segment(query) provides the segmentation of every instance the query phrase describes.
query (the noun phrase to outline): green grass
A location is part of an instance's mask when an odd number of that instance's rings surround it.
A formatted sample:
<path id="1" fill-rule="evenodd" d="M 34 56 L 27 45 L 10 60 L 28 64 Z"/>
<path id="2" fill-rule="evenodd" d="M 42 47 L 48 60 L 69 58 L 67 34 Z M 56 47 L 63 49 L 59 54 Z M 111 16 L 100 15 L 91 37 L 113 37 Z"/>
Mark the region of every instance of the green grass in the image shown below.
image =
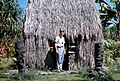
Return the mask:
<path id="1" fill-rule="evenodd" d="M 76 76 L 72 76 L 68 75 L 70 76 L 62 75 L 48 75 L 50 76 L 46 76 L 42 77 L 42 80 L 45 81 L 49 81 L 47 80 L 54 81 L 74 81 L 85 80 L 83 78 L 79 76 L 78 78 L 78 76 L 74 77 Z"/>
<path id="2" fill-rule="evenodd" d="M 48 75 L 50 76 L 45 76 L 41 77 L 41 81 L 74 81 L 83 80 L 83 78 L 81 77 L 76 77 L 70 76 L 58 75 Z"/>
<path id="3" fill-rule="evenodd" d="M 87 81 L 90 79 L 85 78 L 82 76 L 78 76 L 68 75 L 56 74 L 54 75 L 42 75 L 44 76 L 39 75 L 35 76 L 37 75 L 32 75 L 31 78 L 25 78 L 19 75 L 16 75 L 19 77 L 17 79 L 11 78 L 8 76 L 0 77 L 0 81 L 81 81 L 82 80 Z M 111 75 L 112 77 L 115 81 L 120 80 L 120 73 L 115 73 Z M 95 79 L 95 81 L 96 81 L 96 80 Z"/>
<path id="4" fill-rule="evenodd" d="M 57 74 L 55 75 L 49 75 L 39 76 L 41 75 L 32 77 L 30 79 L 26 79 L 19 76 L 19 80 L 17 80 L 18 81 L 76 81 L 85 80 L 85 79 L 79 76 L 73 76 L 69 75 L 69 76 Z M 16 79 L 6 78 L 0 78 L 0 81 L 16 81 L 16 80 Z"/>
<path id="5" fill-rule="evenodd" d="M 42 75 L 38 74 L 40 70 L 36 69 L 28 69 L 29 74 L 30 72 L 30 77 L 28 77 L 26 78 L 18 74 L 17 70 L 11 71 L 13 70 L 8 69 L 8 66 L 12 64 L 14 64 L 12 60 L 8 62 L 6 59 L 3 59 L 1 64 L 0 65 L 0 81 L 82 81 L 80 80 L 85 81 L 90 81 L 87 77 L 86 70 L 85 68 L 79 69 L 76 71 L 80 72 L 81 75 L 71 75 L 58 73 L 56 72 L 52 74 L 48 75 Z M 108 73 L 112 79 L 116 80 L 114 81 L 120 80 L 120 72 L 113 72 L 111 69 L 110 73 L 108 70 Z M 14 73 L 17 78 L 11 77 Z M 99 81 L 95 79 L 94 81 Z M 99 78 L 98 76 L 97 78 Z M 91 81 L 93 81 L 92 79 Z"/>
<path id="6" fill-rule="evenodd" d="M 16 75 L 18 76 L 18 79 L 14 79 L 9 77 L 6 77 L 0 78 L 0 81 L 82 81 L 80 80 L 84 81 L 88 81 L 90 80 L 86 78 L 82 76 L 78 76 L 68 75 L 59 74 L 58 72 L 58 74 L 46 75 L 40 76 L 42 75 L 32 75 L 31 78 L 24 78 L 20 75 Z M 115 81 L 120 80 L 120 73 L 115 73 L 111 75 L 111 73 L 110 76 L 112 76 L 112 77 Z M 94 81 L 98 81 L 96 79 Z M 92 81 L 94 80 L 91 80 Z M 103 81 L 104 81 L 104 80 L 103 79 Z"/>

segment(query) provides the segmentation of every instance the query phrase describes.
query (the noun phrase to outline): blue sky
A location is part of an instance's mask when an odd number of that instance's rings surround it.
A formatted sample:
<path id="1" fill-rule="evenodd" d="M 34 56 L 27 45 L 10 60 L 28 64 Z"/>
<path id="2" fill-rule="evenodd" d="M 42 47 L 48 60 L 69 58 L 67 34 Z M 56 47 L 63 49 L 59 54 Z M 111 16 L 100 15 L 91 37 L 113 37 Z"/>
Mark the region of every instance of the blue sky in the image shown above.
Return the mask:
<path id="1" fill-rule="evenodd" d="M 25 8 L 26 10 L 28 0 L 18 0 L 18 2 L 21 8 L 23 8 L 23 9 L 25 13 Z M 110 0 L 103 0 L 105 1 L 112 7 L 114 6 L 110 4 Z M 98 10 L 100 6 L 97 4 Z"/>
<path id="2" fill-rule="evenodd" d="M 18 3 L 23 10 L 25 11 L 25 8 L 26 10 L 28 0 L 18 0 Z"/>
<path id="3" fill-rule="evenodd" d="M 108 3 L 110 7 L 113 7 L 113 4 L 110 3 L 110 0 L 103 0 Z M 98 10 L 100 7 L 100 5 L 98 3 L 97 6 Z"/>

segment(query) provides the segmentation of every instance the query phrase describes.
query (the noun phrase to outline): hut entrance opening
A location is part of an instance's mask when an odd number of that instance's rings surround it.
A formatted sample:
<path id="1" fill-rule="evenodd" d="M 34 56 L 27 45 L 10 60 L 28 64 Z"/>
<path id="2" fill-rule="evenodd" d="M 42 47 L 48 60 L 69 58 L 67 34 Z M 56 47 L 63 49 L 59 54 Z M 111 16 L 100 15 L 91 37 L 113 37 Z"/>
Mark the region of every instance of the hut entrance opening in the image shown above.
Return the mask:
<path id="1" fill-rule="evenodd" d="M 72 70 L 76 68 L 77 67 L 76 60 L 76 55 L 78 50 L 77 49 L 77 42 L 75 39 L 74 43 L 71 38 L 72 37 L 66 37 L 66 35 L 64 35 L 65 41 L 65 52 L 63 66 L 63 70 Z M 56 55 L 55 46 L 55 42 L 54 41 L 49 39 L 48 42 L 50 47 L 50 51 L 48 53 L 46 57 L 46 59 L 47 59 L 49 60 L 45 60 L 45 64 L 46 63 L 45 65 L 48 67 L 45 69 L 53 69 L 51 70 L 56 69 L 57 64 L 56 63 Z M 49 55 L 50 54 L 52 55 Z"/>
<path id="2" fill-rule="evenodd" d="M 66 44 L 65 42 L 65 48 L 66 52 L 64 56 L 64 60 L 63 67 L 64 70 L 72 70 L 76 68 L 77 66 L 76 62 L 77 48 L 77 40 L 76 39 L 72 39 L 71 35 L 70 37 L 66 37 L 66 35 L 64 36 Z"/>

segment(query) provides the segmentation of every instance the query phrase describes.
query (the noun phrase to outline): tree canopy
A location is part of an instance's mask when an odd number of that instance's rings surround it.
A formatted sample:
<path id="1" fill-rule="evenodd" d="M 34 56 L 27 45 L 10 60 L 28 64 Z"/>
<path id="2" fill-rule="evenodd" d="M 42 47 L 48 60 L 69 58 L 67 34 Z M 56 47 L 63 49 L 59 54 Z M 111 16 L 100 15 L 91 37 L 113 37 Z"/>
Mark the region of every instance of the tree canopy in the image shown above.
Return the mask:
<path id="1" fill-rule="evenodd" d="M 100 11 L 101 17 L 100 15 L 102 26 L 103 24 L 103 29 L 104 37 L 107 38 L 113 39 L 116 40 L 120 40 L 120 0 L 110 0 L 110 3 L 114 6 L 110 6 L 107 2 L 104 1 L 106 0 L 95 0 L 97 1 L 95 2 L 100 4 L 100 8 L 99 13 Z"/>
<path id="2" fill-rule="evenodd" d="M 17 0 L 2 0 L 1 17 L 0 15 L 0 30 L 1 28 L 0 33 L 1 38 L 4 37 L 8 36 L 14 38 L 15 36 L 19 37 L 22 31 L 22 29 L 21 29 L 23 25 L 23 18 L 24 20 L 23 16 L 24 18 L 23 14 L 24 16 L 22 8 L 20 8 Z"/>
<path id="3" fill-rule="evenodd" d="M 13 43 L 15 39 L 21 38 L 23 33 L 23 26 L 24 16 L 22 8 L 21 9 L 18 3 L 18 0 L 3 0 L 1 1 L 0 2 L 0 55 L 5 56 L 6 54 L 9 58 L 11 55 L 12 53 L 13 55 L 14 47 L 14 43 Z"/>

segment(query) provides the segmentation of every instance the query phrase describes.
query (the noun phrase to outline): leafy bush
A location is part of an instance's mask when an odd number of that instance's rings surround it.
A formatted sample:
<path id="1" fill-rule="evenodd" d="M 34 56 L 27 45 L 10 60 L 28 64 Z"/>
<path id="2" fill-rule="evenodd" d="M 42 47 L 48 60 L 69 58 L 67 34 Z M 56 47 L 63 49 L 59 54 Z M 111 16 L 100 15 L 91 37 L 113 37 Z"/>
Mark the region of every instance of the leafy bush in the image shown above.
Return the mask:
<path id="1" fill-rule="evenodd" d="M 116 58 L 114 63 L 111 67 L 110 65 L 110 70 L 109 68 L 110 72 L 115 73 L 120 73 L 120 58 Z"/>
<path id="2" fill-rule="evenodd" d="M 113 40 L 107 39 L 109 40 L 103 40 L 104 48 L 104 65 L 108 66 L 109 67 L 109 71 L 113 73 L 120 73 L 120 42 L 117 42 Z"/>
<path id="3" fill-rule="evenodd" d="M 100 76 L 102 75 L 97 75 L 91 80 L 94 81 L 115 81 L 111 76 L 107 74 L 108 75 Z"/>
<path id="4" fill-rule="evenodd" d="M 82 67 L 82 66 L 77 69 L 77 70 L 81 76 L 85 79 L 89 78 L 88 77 L 88 75 L 89 67 Z"/>
<path id="5" fill-rule="evenodd" d="M 104 50 L 104 62 L 107 66 L 112 65 L 113 66 L 115 62 L 116 58 L 120 58 L 120 42 L 117 42 L 113 40 L 107 39 L 108 40 L 103 40 Z"/>

